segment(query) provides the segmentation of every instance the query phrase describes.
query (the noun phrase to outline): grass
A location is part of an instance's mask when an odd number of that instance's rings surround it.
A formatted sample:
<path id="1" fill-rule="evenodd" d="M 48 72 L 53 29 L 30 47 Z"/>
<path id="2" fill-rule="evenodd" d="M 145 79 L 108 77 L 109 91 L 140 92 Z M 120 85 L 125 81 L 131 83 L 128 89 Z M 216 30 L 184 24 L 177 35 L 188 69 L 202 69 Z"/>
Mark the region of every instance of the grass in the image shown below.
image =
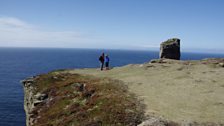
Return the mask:
<path id="1" fill-rule="evenodd" d="M 171 38 L 173 39 L 169 39 L 161 44 L 166 45 L 167 45 L 171 44 L 177 40 L 179 38 Z"/>
<path id="2" fill-rule="evenodd" d="M 43 126 L 47 125 L 52 126 L 73 126 L 108 125 L 114 125 L 118 126 L 135 125 L 139 124 L 144 118 L 144 105 L 137 99 L 135 95 L 129 92 L 127 87 L 121 81 L 113 80 L 107 78 L 101 79 L 88 76 L 82 76 L 78 74 L 72 74 L 56 72 L 52 72 L 47 74 L 38 76 L 35 80 L 36 86 L 36 92 L 48 94 L 49 98 L 46 102 L 38 105 L 36 107 L 32 113 L 35 118 L 36 116 L 36 123 L 33 124 L 36 126 Z"/>

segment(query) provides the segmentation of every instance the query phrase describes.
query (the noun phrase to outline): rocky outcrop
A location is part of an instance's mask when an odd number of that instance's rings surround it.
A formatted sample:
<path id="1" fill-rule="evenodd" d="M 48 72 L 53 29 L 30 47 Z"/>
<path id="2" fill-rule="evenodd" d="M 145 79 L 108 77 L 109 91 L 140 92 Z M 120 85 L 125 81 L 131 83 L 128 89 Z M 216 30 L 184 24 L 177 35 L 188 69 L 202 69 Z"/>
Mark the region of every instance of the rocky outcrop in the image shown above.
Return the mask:
<path id="1" fill-rule="evenodd" d="M 137 126 L 183 126 L 179 124 L 171 121 L 166 120 L 156 117 L 150 117 L 152 118 L 148 119 Z"/>
<path id="2" fill-rule="evenodd" d="M 162 43 L 161 42 L 160 49 L 160 58 L 164 58 L 173 59 L 180 60 L 180 55 L 181 57 L 180 50 L 180 39 L 176 38 L 171 38 L 173 39 L 168 39 L 168 40 Z"/>
<path id="3" fill-rule="evenodd" d="M 33 77 L 29 78 L 20 82 L 23 84 L 24 90 L 24 108 L 26 115 L 26 126 L 32 126 L 35 121 L 36 117 L 34 117 L 33 112 L 33 111 L 37 105 L 42 103 L 46 101 L 48 97 L 46 94 L 42 94 L 36 91 L 36 85 Z"/>

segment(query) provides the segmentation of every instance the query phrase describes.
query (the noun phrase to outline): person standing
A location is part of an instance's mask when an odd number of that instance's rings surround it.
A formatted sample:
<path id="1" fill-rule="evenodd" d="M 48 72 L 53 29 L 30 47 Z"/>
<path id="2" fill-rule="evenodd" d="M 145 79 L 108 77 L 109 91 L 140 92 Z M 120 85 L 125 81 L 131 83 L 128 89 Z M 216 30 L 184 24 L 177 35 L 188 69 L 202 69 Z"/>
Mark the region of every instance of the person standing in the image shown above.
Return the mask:
<path id="1" fill-rule="evenodd" d="M 105 62 L 106 70 L 109 70 L 109 56 L 107 54 L 105 57 Z"/>
<path id="2" fill-rule="evenodd" d="M 104 65 L 104 53 L 102 53 L 102 54 L 99 58 L 100 63 L 101 65 L 100 64 L 101 70 L 102 72 Z"/>

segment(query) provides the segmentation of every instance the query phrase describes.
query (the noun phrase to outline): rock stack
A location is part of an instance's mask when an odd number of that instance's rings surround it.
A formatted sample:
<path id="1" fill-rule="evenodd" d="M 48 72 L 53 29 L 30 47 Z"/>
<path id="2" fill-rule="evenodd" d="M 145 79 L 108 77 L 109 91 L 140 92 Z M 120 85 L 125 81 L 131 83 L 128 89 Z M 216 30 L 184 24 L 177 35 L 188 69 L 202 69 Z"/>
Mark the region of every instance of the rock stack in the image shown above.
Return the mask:
<path id="1" fill-rule="evenodd" d="M 180 55 L 181 57 L 180 52 L 180 39 L 176 38 L 171 38 L 173 39 L 169 39 L 166 41 L 161 43 L 160 48 L 160 58 L 162 58 L 173 59 L 180 60 Z"/>

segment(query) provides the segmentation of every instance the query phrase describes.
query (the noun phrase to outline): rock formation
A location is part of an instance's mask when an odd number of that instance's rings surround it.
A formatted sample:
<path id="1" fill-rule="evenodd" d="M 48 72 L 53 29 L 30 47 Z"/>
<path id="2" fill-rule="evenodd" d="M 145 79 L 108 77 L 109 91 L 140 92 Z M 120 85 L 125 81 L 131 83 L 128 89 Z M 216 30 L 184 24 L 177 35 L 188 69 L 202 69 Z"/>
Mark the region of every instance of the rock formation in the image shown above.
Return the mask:
<path id="1" fill-rule="evenodd" d="M 161 42 L 160 49 L 160 58 L 164 58 L 173 59 L 180 60 L 180 39 L 176 38 L 171 38 L 173 39 L 168 39 L 168 40 L 162 43 Z"/>
<path id="2" fill-rule="evenodd" d="M 29 78 L 20 82 L 23 84 L 24 90 L 24 108 L 26 115 L 26 126 L 32 126 L 36 119 L 36 117 L 34 117 L 33 111 L 36 107 L 37 105 L 42 103 L 45 102 L 48 98 L 49 97 L 45 94 L 41 94 L 38 92 L 36 92 L 34 80 L 34 78 L 30 77 L 32 78 Z"/>

